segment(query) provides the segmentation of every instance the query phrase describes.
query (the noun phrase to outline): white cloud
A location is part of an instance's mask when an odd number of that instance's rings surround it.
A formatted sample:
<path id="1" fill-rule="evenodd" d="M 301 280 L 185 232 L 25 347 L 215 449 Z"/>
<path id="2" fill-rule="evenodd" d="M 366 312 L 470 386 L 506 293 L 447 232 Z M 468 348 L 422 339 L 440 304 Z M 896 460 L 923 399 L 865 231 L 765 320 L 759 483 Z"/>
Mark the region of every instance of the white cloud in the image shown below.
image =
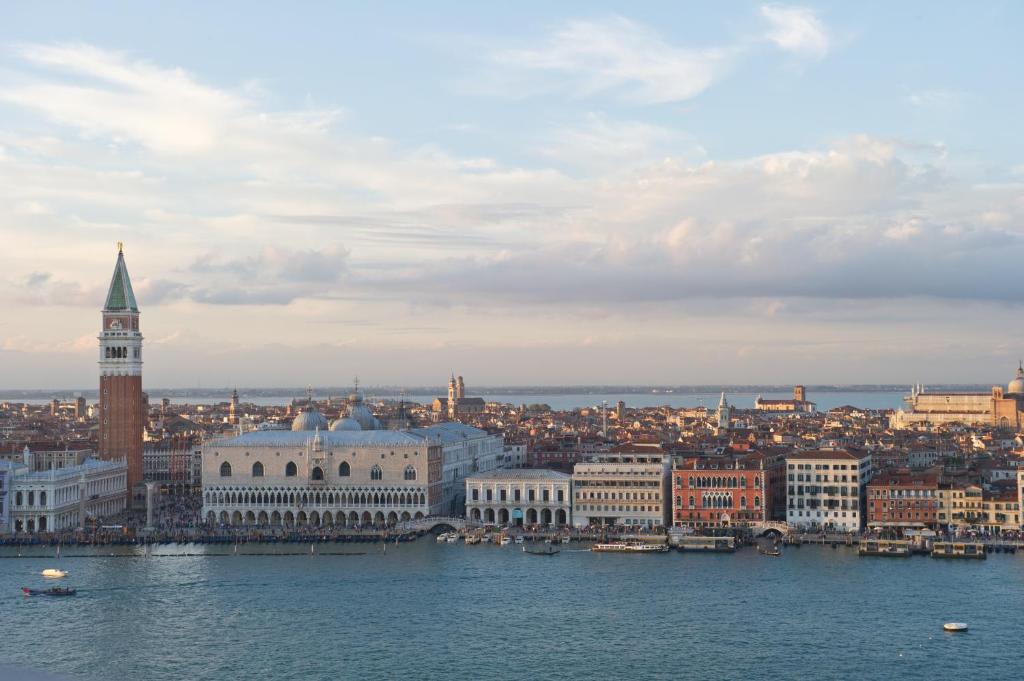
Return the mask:
<path id="1" fill-rule="evenodd" d="M 532 72 L 553 77 L 546 89 L 560 88 L 566 82 L 573 96 L 580 97 L 608 94 L 639 104 L 652 104 L 687 100 L 703 92 L 727 70 L 733 52 L 728 48 L 715 47 L 696 49 L 679 47 L 669 44 L 654 30 L 620 16 L 615 16 L 602 20 L 574 20 L 552 33 L 543 44 L 532 48 L 497 51 L 492 55 L 493 61 L 510 70 Z"/>
<path id="2" fill-rule="evenodd" d="M 814 11 L 808 8 L 770 4 L 762 6 L 760 12 L 770 25 L 766 38 L 783 50 L 801 55 L 819 58 L 823 57 L 828 53 L 830 46 L 828 31 Z"/>

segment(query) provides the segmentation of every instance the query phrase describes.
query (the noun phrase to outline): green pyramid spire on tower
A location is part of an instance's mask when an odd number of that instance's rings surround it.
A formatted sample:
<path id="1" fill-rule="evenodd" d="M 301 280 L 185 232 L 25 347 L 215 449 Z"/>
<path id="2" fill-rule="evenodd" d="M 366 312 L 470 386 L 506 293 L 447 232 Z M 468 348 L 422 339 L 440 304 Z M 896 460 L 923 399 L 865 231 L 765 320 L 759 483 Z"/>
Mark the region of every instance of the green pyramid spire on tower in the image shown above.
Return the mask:
<path id="1" fill-rule="evenodd" d="M 118 311 L 123 310 L 128 311 L 139 312 L 123 256 L 123 244 L 118 241 L 118 256 L 104 308 L 105 311 Z"/>

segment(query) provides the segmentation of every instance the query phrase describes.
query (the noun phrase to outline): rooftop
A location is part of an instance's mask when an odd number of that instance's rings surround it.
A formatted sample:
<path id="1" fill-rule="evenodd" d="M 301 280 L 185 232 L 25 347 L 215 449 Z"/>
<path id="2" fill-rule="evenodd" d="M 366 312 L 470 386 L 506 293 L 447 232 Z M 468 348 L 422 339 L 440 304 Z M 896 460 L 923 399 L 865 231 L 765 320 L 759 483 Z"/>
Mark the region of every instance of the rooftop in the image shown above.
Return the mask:
<path id="1" fill-rule="evenodd" d="M 566 480 L 572 477 L 568 474 L 548 469 L 499 469 L 497 470 L 467 476 L 466 480 L 475 481 L 506 480 L 550 480 L 555 481 Z"/>

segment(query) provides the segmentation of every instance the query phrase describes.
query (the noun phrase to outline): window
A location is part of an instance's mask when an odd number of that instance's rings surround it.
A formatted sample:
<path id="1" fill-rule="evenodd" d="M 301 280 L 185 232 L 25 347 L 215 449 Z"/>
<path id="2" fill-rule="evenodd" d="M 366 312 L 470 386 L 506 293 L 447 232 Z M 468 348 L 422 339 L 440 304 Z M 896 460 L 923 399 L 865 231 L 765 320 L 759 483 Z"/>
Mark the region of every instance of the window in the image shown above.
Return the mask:
<path id="1" fill-rule="evenodd" d="M 474 501 L 478 501 L 479 499 L 479 489 L 473 489 L 472 492 L 472 500 Z"/>
<path id="2" fill-rule="evenodd" d="M 521 492 L 518 488 L 514 490 L 514 501 L 518 503 L 521 499 Z"/>
<path id="3" fill-rule="evenodd" d="M 546 502 L 550 501 L 550 494 L 549 490 L 545 489 L 546 490 L 542 490 L 542 502 Z"/>
<path id="4" fill-rule="evenodd" d="M 564 490 L 558 490 L 557 493 L 557 499 L 559 503 L 564 502 Z"/>
<path id="5" fill-rule="evenodd" d="M 285 471 L 285 475 L 288 477 L 293 477 L 297 475 L 297 465 L 293 462 L 289 462 L 286 466 Z"/>
<path id="6" fill-rule="evenodd" d="M 40 506 L 45 506 L 46 504 L 46 492 L 41 490 L 40 495 Z"/>
<path id="7" fill-rule="evenodd" d="M 225 461 L 220 467 L 220 477 L 229 477 L 232 475 L 232 471 L 230 463 Z"/>
<path id="8" fill-rule="evenodd" d="M 382 480 L 383 472 L 379 465 L 374 465 L 371 471 L 371 480 L 378 480 L 376 481 Z"/>
<path id="9" fill-rule="evenodd" d="M 260 462 L 255 462 L 252 467 L 252 477 L 264 477 L 264 465 Z"/>
<path id="10" fill-rule="evenodd" d="M 760 508 L 761 504 L 761 500 L 759 496 L 755 496 L 754 499 L 754 504 L 755 508 Z"/>
<path id="11" fill-rule="evenodd" d="M 493 492 L 491 489 L 487 489 L 489 490 L 486 490 L 486 500 L 488 501 L 492 501 L 493 499 Z"/>
<path id="12" fill-rule="evenodd" d="M 313 468 L 312 475 L 312 480 L 319 481 L 324 480 L 324 473 L 322 469 L 318 466 Z"/>
<path id="13" fill-rule="evenodd" d="M 409 465 L 405 468 L 404 475 L 404 480 L 408 481 L 412 481 L 416 480 L 416 470 L 414 466 Z"/>
<path id="14" fill-rule="evenodd" d="M 350 477 L 351 473 L 350 465 L 346 462 L 341 462 L 338 469 L 338 473 L 339 477 Z"/>

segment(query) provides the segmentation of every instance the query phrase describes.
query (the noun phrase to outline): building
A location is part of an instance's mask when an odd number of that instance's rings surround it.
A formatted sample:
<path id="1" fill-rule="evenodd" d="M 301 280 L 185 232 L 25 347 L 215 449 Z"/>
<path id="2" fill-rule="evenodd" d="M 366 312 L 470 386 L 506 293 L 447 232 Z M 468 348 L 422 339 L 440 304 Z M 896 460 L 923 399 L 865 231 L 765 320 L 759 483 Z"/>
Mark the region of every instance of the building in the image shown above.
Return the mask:
<path id="1" fill-rule="evenodd" d="M 466 515 L 468 519 L 489 524 L 536 525 L 555 525 L 562 526 L 571 524 L 572 476 L 552 470 L 534 469 L 515 469 L 511 470 L 496 470 L 466 477 Z"/>
<path id="2" fill-rule="evenodd" d="M 982 425 L 1007 429 L 1021 430 L 1024 425 L 1024 364 L 1018 366 L 1016 375 L 1005 388 L 994 385 L 989 393 L 930 393 L 921 385 L 914 386 L 906 400 L 909 410 L 898 410 L 891 415 L 890 426 L 897 429 L 958 423 L 970 426 Z"/>
<path id="3" fill-rule="evenodd" d="M 730 427 L 732 412 L 732 408 L 728 403 L 724 392 L 722 391 L 719 404 L 716 411 L 716 433 L 721 434 L 726 433 Z"/>
<path id="4" fill-rule="evenodd" d="M 870 528 L 924 529 L 935 529 L 938 523 L 940 474 L 938 470 L 916 471 L 897 469 L 877 472 L 867 485 L 866 500 L 867 521 Z"/>
<path id="5" fill-rule="evenodd" d="M 142 389 L 142 337 L 139 326 L 139 311 L 124 260 L 122 244 L 118 244 L 118 255 L 102 314 L 102 329 L 99 336 L 100 392 L 99 435 L 98 448 L 99 458 L 112 461 L 123 460 L 127 462 L 126 484 L 131 491 L 144 480 L 142 455 L 144 425 L 147 417 Z"/>
<path id="6" fill-rule="evenodd" d="M 449 420 L 454 421 L 482 414 L 486 405 L 483 399 L 478 397 L 466 397 L 463 377 L 452 374 L 449 382 L 447 398 L 443 397 L 436 397 L 432 404 L 432 409 L 435 420 Z"/>
<path id="7" fill-rule="evenodd" d="M 677 460 L 672 469 L 672 523 L 676 526 L 705 527 L 721 527 L 738 526 L 766 521 L 772 508 L 769 472 L 766 458 L 758 453 L 743 456 L 685 457 Z"/>
<path id="8" fill-rule="evenodd" d="M 872 476 L 870 453 L 847 450 L 813 450 L 794 453 L 786 457 L 787 477 L 787 524 L 798 529 L 826 529 L 845 532 L 858 532 L 863 524 L 862 503 L 865 497 L 865 489 Z"/>
<path id="9" fill-rule="evenodd" d="M 210 523 L 269 526 L 322 525 L 383 525 L 430 515 L 460 515 L 464 509 L 466 476 L 495 469 L 504 457 L 503 438 L 456 422 L 399 431 L 354 429 L 341 425 L 326 431 L 320 429 L 324 420 L 311 404 L 296 416 L 290 431 L 258 430 L 205 443 L 202 448 L 203 517 Z"/>
<path id="10" fill-rule="evenodd" d="M 156 483 L 163 493 L 181 495 L 197 491 L 201 486 L 202 464 L 201 448 L 169 444 L 148 445 L 143 449 L 144 481 Z"/>
<path id="11" fill-rule="evenodd" d="M 1009 485 L 988 489 L 978 483 L 961 479 L 953 479 L 940 487 L 940 510 L 938 516 L 938 521 L 941 528 L 952 532 L 968 530 L 974 530 L 996 533 L 1021 530 L 1021 503 L 1016 485 Z"/>
<path id="12" fill-rule="evenodd" d="M 87 458 L 81 463 L 58 468 L 38 469 L 32 452 L 26 452 L 21 463 L 7 462 L 0 464 L 0 476 L 7 494 L 0 504 L 6 504 L 6 524 L 0 525 L 0 531 L 27 532 L 44 532 L 80 528 L 89 519 L 96 520 L 121 513 L 126 509 L 127 495 L 127 465 L 125 461 L 115 461 Z"/>
<path id="13" fill-rule="evenodd" d="M 651 527 L 667 526 L 669 519 L 668 507 L 670 468 L 669 458 L 659 445 L 623 445 L 573 466 L 573 506 L 572 521 L 575 526 L 616 525 Z"/>
<path id="14" fill-rule="evenodd" d="M 764 399 L 760 394 L 755 398 L 754 405 L 754 410 L 765 412 L 794 412 L 813 413 L 816 408 L 816 404 L 807 400 L 805 387 L 801 385 L 796 385 L 793 390 L 794 396 L 792 400 L 780 400 Z"/>

